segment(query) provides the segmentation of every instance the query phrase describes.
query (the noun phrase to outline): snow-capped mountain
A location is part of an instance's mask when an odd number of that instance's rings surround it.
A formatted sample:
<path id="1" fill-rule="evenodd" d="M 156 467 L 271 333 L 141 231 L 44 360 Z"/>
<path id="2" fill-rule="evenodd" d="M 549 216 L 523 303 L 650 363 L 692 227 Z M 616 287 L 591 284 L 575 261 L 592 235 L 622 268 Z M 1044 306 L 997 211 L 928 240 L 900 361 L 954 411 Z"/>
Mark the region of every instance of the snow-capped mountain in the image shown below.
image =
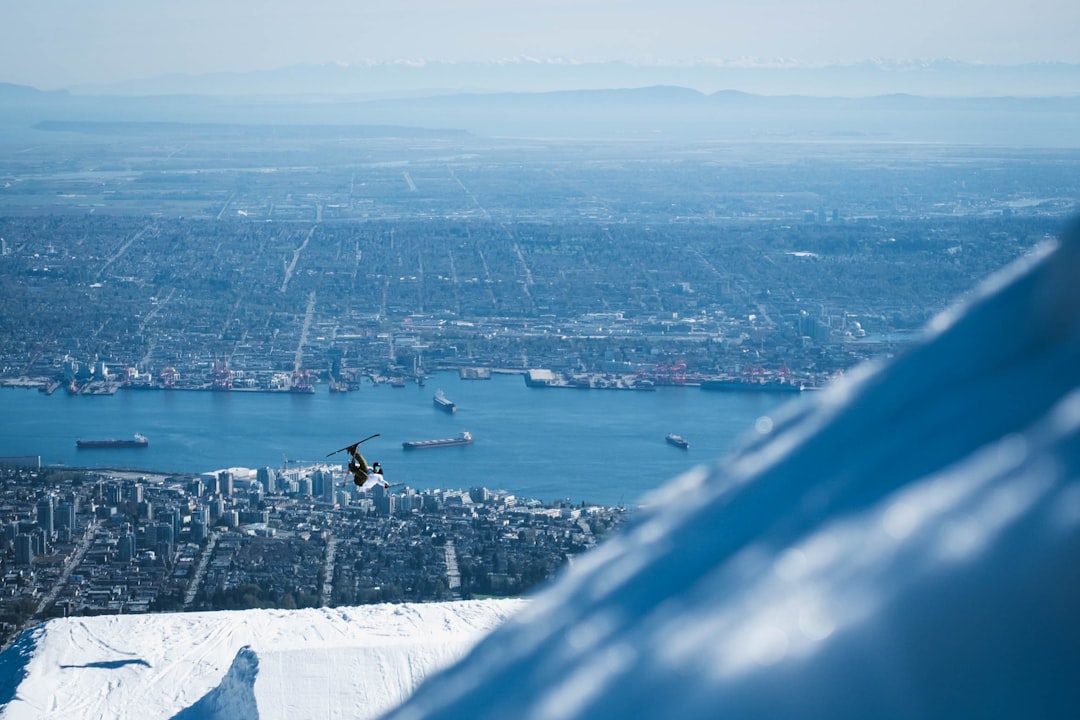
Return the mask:
<path id="1" fill-rule="evenodd" d="M 864 367 L 815 399 L 756 423 L 757 438 L 716 466 L 686 475 L 659 492 L 630 529 L 596 549 L 452 668 L 425 682 L 390 718 L 897 718 L 1080 717 L 1080 226 L 1074 223 L 1061 242 L 989 279 L 972 299 L 935 320 L 921 345 L 883 367 Z"/>

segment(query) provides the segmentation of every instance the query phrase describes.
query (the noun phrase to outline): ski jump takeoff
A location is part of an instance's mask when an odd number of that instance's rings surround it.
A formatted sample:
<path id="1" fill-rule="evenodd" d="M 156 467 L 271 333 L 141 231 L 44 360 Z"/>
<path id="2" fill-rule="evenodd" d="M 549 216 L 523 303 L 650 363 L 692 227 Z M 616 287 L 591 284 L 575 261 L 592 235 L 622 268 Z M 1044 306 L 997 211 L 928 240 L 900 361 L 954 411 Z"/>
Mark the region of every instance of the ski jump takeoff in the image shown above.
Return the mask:
<path id="1" fill-rule="evenodd" d="M 376 433 L 355 443 L 328 454 L 328 457 L 343 451 L 348 452 L 351 458 L 348 465 L 348 471 L 353 475 L 353 481 L 358 488 L 362 488 L 366 486 L 372 487 L 380 484 L 384 489 L 389 487 L 389 483 L 383 477 L 380 462 L 375 462 L 371 467 L 358 449 L 360 444 L 380 435 Z"/>

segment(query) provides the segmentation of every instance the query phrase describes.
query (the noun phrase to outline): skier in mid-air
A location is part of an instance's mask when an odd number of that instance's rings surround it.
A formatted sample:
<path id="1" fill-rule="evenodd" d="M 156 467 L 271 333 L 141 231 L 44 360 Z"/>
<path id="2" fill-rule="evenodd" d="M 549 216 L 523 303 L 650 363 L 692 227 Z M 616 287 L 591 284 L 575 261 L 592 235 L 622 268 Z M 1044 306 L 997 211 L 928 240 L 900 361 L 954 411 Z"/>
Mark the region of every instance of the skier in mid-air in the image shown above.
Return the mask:
<path id="1" fill-rule="evenodd" d="M 353 481 L 358 488 L 369 486 L 381 485 L 384 489 L 389 487 L 389 483 L 384 479 L 380 462 L 375 462 L 373 466 L 368 465 L 366 460 L 358 449 L 360 444 L 378 435 L 377 433 L 367 438 L 328 454 L 328 457 L 342 451 L 348 452 L 351 458 L 348 465 L 348 472 L 353 476 Z"/>
<path id="2" fill-rule="evenodd" d="M 351 457 L 348 466 L 348 471 L 353 476 L 353 480 L 357 487 L 362 487 L 369 478 L 368 466 L 365 459 L 358 451 L 355 445 L 347 449 Z"/>
<path id="3" fill-rule="evenodd" d="M 367 466 L 366 461 L 360 453 L 355 450 L 349 453 L 352 457 L 347 468 L 353 477 L 354 482 L 358 488 L 363 488 L 372 487 L 379 485 L 385 489 L 389 487 L 389 483 L 384 478 L 380 464 L 377 462 L 372 466 Z"/>
<path id="4" fill-rule="evenodd" d="M 376 461 L 372 466 L 368 468 L 368 476 L 366 485 L 361 484 L 361 487 L 372 487 L 379 485 L 384 489 L 388 489 L 390 484 L 385 480 L 380 463 Z"/>

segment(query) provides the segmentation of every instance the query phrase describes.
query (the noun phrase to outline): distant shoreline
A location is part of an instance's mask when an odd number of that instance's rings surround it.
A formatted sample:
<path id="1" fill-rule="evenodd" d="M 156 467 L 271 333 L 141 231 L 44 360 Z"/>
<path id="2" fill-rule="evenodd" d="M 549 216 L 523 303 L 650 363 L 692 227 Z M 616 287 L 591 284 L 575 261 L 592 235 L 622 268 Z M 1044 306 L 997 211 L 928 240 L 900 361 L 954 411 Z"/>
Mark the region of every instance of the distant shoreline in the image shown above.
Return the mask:
<path id="1" fill-rule="evenodd" d="M 492 375 L 524 375 L 526 386 L 539 389 L 610 390 L 639 392 L 652 391 L 661 386 L 693 388 L 742 392 L 772 392 L 778 390 L 818 390 L 825 386 L 804 382 L 798 383 L 797 387 L 789 388 L 786 383 L 742 381 L 736 376 L 696 376 L 680 382 L 662 382 L 643 380 L 635 373 L 585 373 L 571 377 L 556 372 L 551 379 L 540 382 L 530 381 L 528 370 L 503 369 L 471 368 L 456 368 L 461 380 L 472 381 L 489 380 Z M 118 381 L 91 381 L 72 394 L 91 396 L 113 395 L 120 390 L 205 392 L 290 395 L 312 395 L 317 393 L 320 383 L 312 383 L 303 388 L 291 387 L 218 387 L 212 384 L 192 385 L 165 385 L 149 383 L 122 383 Z M 65 385 L 54 378 L 18 376 L 0 379 L 0 387 L 29 390 L 34 389 L 50 395 Z M 390 384 L 389 378 L 373 380 L 373 385 Z M 328 387 L 330 393 L 341 392 L 333 390 L 332 383 Z"/>

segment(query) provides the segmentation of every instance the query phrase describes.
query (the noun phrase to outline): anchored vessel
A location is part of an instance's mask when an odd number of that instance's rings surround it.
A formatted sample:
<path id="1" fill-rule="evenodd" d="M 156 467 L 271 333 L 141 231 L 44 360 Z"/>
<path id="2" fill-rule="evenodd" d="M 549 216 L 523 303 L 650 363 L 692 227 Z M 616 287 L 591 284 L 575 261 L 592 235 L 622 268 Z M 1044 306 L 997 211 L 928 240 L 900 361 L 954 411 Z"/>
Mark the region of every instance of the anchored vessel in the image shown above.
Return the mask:
<path id="1" fill-rule="evenodd" d="M 446 398 L 441 389 L 434 394 L 433 403 L 435 407 L 449 413 L 456 413 L 456 404 Z"/>
<path id="2" fill-rule="evenodd" d="M 680 436 L 675 434 L 668 434 L 666 437 L 666 441 L 670 444 L 683 449 L 689 449 L 689 442 Z"/>
<path id="3" fill-rule="evenodd" d="M 404 449 L 408 450 L 455 446 L 469 445 L 473 444 L 473 438 L 470 432 L 464 431 L 454 438 L 413 441 L 407 441 L 402 443 Z"/>
<path id="4" fill-rule="evenodd" d="M 742 380 L 705 380 L 700 383 L 700 389 L 710 391 L 747 392 L 766 392 L 797 393 L 806 389 L 803 385 L 777 380 L 765 382 L 761 382 Z"/>
<path id="5" fill-rule="evenodd" d="M 137 432 L 132 439 L 115 439 L 87 440 L 77 439 L 76 444 L 77 448 L 82 449 L 105 448 L 144 448 L 148 446 L 148 439 Z"/>

